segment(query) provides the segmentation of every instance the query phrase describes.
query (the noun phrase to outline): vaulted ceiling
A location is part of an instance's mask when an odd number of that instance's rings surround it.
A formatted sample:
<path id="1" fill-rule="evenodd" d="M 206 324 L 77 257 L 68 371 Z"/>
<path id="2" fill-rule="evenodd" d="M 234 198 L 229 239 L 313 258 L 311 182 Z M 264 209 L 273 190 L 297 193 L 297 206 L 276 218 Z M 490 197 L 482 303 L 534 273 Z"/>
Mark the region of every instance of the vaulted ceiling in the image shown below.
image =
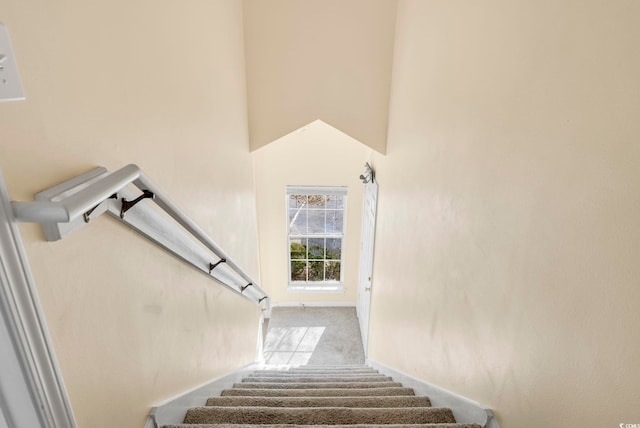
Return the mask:
<path id="1" fill-rule="evenodd" d="M 244 0 L 244 25 L 250 141 L 251 149 L 255 150 L 315 120 L 320 119 L 381 153 L 385 154 L 397 0 Z"/>

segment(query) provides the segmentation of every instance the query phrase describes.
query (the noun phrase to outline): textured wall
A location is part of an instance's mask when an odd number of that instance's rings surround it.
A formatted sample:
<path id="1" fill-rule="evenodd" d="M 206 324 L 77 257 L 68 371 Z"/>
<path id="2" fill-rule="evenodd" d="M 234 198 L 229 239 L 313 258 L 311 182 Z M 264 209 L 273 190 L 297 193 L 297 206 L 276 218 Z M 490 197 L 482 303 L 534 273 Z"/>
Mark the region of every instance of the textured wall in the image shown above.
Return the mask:
<path id="1" fill-rule="evenodd" d="M 390 82 L 393 47 L 396 0 L 243 0 L 244 8 L 250 136 L 253 151 L 317 119 L 323 120 L 383 154 L 386 146 Z"/>
<path id="2" fill-rule="evenodd" d="M 640 2 L 634 0 L 598 1 L 400 1 L 398 15 L 387 156 L 376 156 L 380 189 L 376 265 L 374 274 L 370 358 L 495 408 L 503 427 L 615 427 L 622 423 L 638 423 L 640 335 L 640 286 L 640 168 L 640 53 L 638 49 Z"/>
<path id="3" fill-rule="evenodd" d="M 358 177 L 364 170 L 364 163 L 371 150 L 338 130 L 320 121 L 316 121 L 254 152 L 261 266 L 263 285 L 276 303 L 293 302 L 346 302 L 355 303 L 357 290 L 363 185 Z M 321 186 L 348 186 L 344 251 L 344 293 L 287 293 L 288 276 L 287 261 L 288 242 L 287 237 L 286 185 Z"/>
<path id="4" fill-rule="evenodd" d="M 251 156 L 248 142 L 241 2 L 198 0 L 186 2 L 121 1 L 99 2 L 70 1 L 62 2 L 0 0 L 0 20 L 8 26 L 28 100 L 0 104 L 0 165 L 13 199 L 31 200 L 35 192 L 100 164 L 112 170 L 131 162 L 137 163 L 170 197 L 252 275 L 258 277 L 257 232 Z M 256 306 L 223 289 L 105 216 L 93 221 L 90 226 L 56 243 L 45 243 L 38 225 L 20 226 L 61 368 L 80 427 L 141 427 L 150 405 L 254 360 L 259 311 Z"/>

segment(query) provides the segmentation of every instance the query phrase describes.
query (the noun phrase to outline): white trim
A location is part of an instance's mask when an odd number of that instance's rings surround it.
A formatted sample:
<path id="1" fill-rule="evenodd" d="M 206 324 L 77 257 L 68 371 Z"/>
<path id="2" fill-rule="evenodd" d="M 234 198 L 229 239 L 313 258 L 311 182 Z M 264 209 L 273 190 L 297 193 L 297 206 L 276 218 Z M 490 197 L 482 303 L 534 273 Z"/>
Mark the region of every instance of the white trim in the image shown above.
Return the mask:
<path id="1" fill-rule="evenodd" d="M 329 282 L 325 281 L 317 284 L 311 285 L 307 282 L 296 281 L 288 284 L 287 291 L 293 293 L 344 293 L 345 289 L 343 283 L 339 282 Z"/>
<path id="2" fill-rule="evenodd" d="M 332 307 L 355 307 L 357 303 L 351 302 L 282 302 L 280 303 L 273 303 L 271 307 Z"/>
<path id="3" fill-rule="evenodd" d="M 271 308 L 280 307 L 298 307 L 302 308 L 307 307 L 355 307 L 357 303 L 351 302 L 282 302 L 278 303 L 272 303 Z M 270 318 L 271 314 L 270 310 L 265 312 L 265 318 Z"/>
<path id="4" fill-rule="evenodd" d="M 403 386 L 413 388 L 417 396 L 428 396 L 431 402 L 434 407 L 446 407 L 452 410 L 457 423 L 469 424 L 474 423 L 478 424 L 485 428 L 500 428 L 492 410 L 488 407 L 471 400 L 460 395 L 428 383 L 369 359 L 367 359 L 366 364 L 379 371 L 393 377 L 394 381 L 401 382 Z"/>
<path id="5" fill-rule="evenodd" d="M 143 428 L 158 428 L 158 427 L 155 422 L 153 416 L 149 415 L 148 415 L 144 425 Z"/>
<path id="6" fill-rule="evenodd" d="M 344 268 L 346 265 L 346 255 L 344 249 L 347 230 L 347 224 L 348 186 L 292 186 L 288 185 L 285 197 L 286 237 L 287 271 L 287 289 L 289 292 L 320 293 L 344 293 Z M 291 239 L 313 239 L 317 238 L 341 239 L 340 268 L 340 277 L 339 281 L 291 281 L 291 263 Z M 306 208 L 307 211 L 341 211 L 343 216 L 342 227 L 342 231 L 338 233 L 308 234 L 291 233 L 291 225 L 293 222 L 289 222 L 289 200 L 291 195 L 330 195 L 342 197 L 342 208 L 338 209 L 326 208 L 326 207 L 315 209 Z M 338 259 L 315 259 L 312 261 L 335 261 Z M 307 258 L 299 260 L 309 262 L 313 260 Z M 329 289 L 325 289 L 328 285 Z M 297 212 L 294 221 L 298 214 Z"/>
<path id="7" fill-rule="evenodd" d="M 164 425 L 171 424 L 181 424 L 183 421 L 188 409 L 195 406 L 203 406 L 207 398 L 219 395 L 222 389 L 231 387 L 232 383 L 239 382 L 248 372 L 264 366 L 263 343 L 263 326 L 267 311 L 265 310 L 261 316 L 258 324 L 257 353 L 256 362 L 247 365 L 230 374 L 208 381 L 186 391 L 173 396 L 162 401 L 153 406 L 145 422 L 144 428 L 158 428 Z"/>
<path id="8" fill-rule="evenodd" d="M 264 345 L 265 337 L 264 333 L 265 321 L 265 311 L 262 311 L 258 324 L 258 329 L 256 349 L 256 363 L 261 364 L 265 364 L 264 357 Z"/>
<path id="9" fill-rule="evenodd" d="M 287 196 L 296 194 L 305 195 L 335 195 L 346 196 L 348 188 L 347 186 L 293 186 L 287 185 Z"/>
<path id="10" fill-rule="evenodd" d="M 378 183 L 373 181 L 364 185 L 364 190 L 362 210 L 359 265 L 358 270 L 357 297 L 357 314 L 359 323 L 365 357 L 368 357 L 369 348 L 368 343 L 370 328 L 371 303 L 373 283 L 373 271 L 375 255 L 375 235 L 377 211 Z M 367 162 L 367 167 L 371 178 L 374 174 Z"/>
<path id="11" fill-rule="evenodd" d="M 4 416 L 4 414 L 2 409 L 0 406 L 0 428 L 8 428 L 8 425 Z"/>
<path id="12" fill-rule="evenodd" d="M 4 340 L 0 354 L 0 370 L 3 374 L 0 378 L 0 402 L 7 425 L 13 427 L 72 428 L 76 426 L 71 406 L 58 365 L 38 298 L 37 292 L 13 213 L 11 202 L 2 176 L 0 173 L 0 307 L 2 331 L 8 336 L 8 340 Z"/>

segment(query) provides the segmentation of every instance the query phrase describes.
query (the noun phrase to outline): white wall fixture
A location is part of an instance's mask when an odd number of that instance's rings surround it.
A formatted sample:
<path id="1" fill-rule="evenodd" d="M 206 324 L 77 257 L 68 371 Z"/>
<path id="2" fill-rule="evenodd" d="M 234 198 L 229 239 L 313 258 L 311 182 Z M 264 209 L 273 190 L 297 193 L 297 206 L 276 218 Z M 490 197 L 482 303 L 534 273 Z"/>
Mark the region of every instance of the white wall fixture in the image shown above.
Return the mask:
<path id="1" fill-rule="evenodd" d="M 42 224 L 47 240 L 55 241 L 82 227 L 105 212 L 187 263 L 211 279 L 268 310 L 270 306 L 268 294 L 196 224 L 190 219 L 151 182 L 136 165 L 130 164 L 111 174 L 101 166 L 38 193 L 34 202 L 14 201 L 10 202 L 17 222 L 37 222 Z M 167 215 L 147 204 L 135 205 L 144 199 L 150 199 Z M 135 186 L 139 190 L 133 190 L 129 185 Z M 135 210 L 128 211 L 135 206 Z"/>
<path id="2" fill-rule="evenodd" d="M 7 28 L 4 24 L 0 24 L 0 101 L 6 101 L 23 100 L 25 97 L 19 76 L 15 59 L 11 45 Z"/>

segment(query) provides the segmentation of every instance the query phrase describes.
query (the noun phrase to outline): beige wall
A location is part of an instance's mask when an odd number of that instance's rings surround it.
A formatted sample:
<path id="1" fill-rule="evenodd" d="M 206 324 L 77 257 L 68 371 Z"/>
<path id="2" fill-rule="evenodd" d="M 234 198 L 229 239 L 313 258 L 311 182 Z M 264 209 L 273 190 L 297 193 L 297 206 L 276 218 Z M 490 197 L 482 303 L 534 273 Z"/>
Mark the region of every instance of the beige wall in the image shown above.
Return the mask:
<path id="1" fill-rule="evenodd" d="M 258 277 L 257 231 L 251 157 L 248 145 L 241 3 L 236 1 L 191 0 L 187 2 L 120 1 L 88 2 L 77 0 L 53 3 L 35 0 L 0 0 L 0 20 L 8 26 L 28 100 L 0 104 L 0 165 L 13 199 L 31 200 L 35 192 L 100 164 L 112 170 L 131 162 L 139 164 L 158 185 L 254 277 Z M 39 293 L 79 427 L 141 427 L 149 406 L 254 360 L 259 311 L 256 306 L 221 288 L 107 217 L 94 220 L 89 227 L 56 243 L 46 243 L 38 226 L 21 226 Z"/>
<path id="2" fill-rule="evenodd" d="M 640 168 L 640 54 L 638 50 L 640 2 L 634 0 L 596 1 L 519 1 L 495 0 L 480 2 L 440 0 L 399 2 L 387 157 L 375 156 L 380 185 L 379 214 L 370 347 L 371 358 L 495 408 L 503 427 L 606 427 L 639 421 L 640 289 Z"/>
<path id="3" fill-rule="evenodd" d="M 363 185 L 358 177 L 364 170 L 364 164 L 371 150 L 345 134 L 321 121 L 316 121 L 258 150 L 253 152 L 256 184 L 256 196 L 259 228 L 260 258 L 263 286 L 272 297 L 272 303 L 301 302 L 346 302 L 355 303 L 357 290 Z M 288 281 L 286 191 L 286 185 L 333 186 L 348 186 L 344 251 L 344 293 L 291 293 L 287 291 Z"/>
<path id="4" fill-rule="evenodd" d="M 396 0 L 243 0 L 244 8 L 250 136 L 253 151 L 317 119 L 321 119 L 383 154 L 386 146 L 390 82 L 395 20 Z"/>

